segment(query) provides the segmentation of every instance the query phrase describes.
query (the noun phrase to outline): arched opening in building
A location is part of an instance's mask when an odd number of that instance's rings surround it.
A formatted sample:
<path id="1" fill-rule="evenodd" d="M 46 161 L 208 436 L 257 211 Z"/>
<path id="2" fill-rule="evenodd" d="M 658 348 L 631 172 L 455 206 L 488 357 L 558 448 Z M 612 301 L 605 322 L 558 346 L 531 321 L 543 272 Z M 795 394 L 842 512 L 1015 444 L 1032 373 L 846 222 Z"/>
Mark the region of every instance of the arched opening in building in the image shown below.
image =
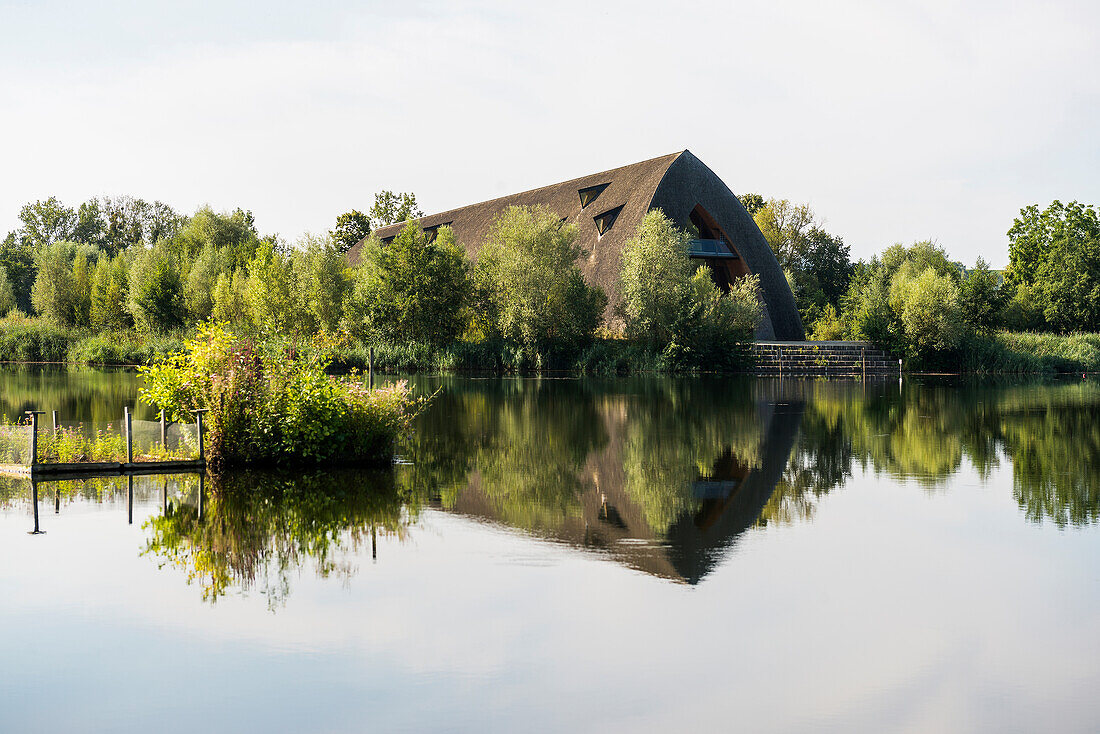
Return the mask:
<path id="1" fill-rule="evenodd" d="M 731 241 L 710 214 L 701 205 L 696 205 L 690 214 L 690 220 L 697 232 L 697 237 L 690 242 L 689 255 L 692 259 L 700 260 L 707 266 L 716 285 L 724 291 L 728 291 L 732 282 L 738 278 L 750 274 L 750 270 Z"/>

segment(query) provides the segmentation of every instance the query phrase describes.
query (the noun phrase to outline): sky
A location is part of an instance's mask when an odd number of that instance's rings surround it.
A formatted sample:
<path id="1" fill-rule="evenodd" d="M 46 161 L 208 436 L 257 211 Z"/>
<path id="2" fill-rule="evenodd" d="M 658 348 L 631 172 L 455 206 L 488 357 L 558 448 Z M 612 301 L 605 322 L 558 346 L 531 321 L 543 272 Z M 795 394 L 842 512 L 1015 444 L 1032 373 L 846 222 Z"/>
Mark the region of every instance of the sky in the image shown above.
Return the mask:
<path id="1" fill-rule="evenodd" d="M 259 230 L 289 239 L 331 228 L 341 212 L 368 209 L 378 190 L 414 191 L 425 212 L 440 211 L 690 148 L 737 193 L 753 192 L 810 204 L 827 229 L 843 238 L 856 258 L 866 258 L 893 243 L 932 239 L 967 265 L 981 255 L 996 268 L 1007 264 L 1007 231 L 1022 206 L 1060 201 L 1100 202 L 1100 4 L 1092 2 L 574 2 L 230 2 L 0 2 L 0 234 L 16 227 L 21 204 L 54 195 L 71 206 L 98 195 L 133 195 L 189 212 L 201 205 L 252 210 Z"/>

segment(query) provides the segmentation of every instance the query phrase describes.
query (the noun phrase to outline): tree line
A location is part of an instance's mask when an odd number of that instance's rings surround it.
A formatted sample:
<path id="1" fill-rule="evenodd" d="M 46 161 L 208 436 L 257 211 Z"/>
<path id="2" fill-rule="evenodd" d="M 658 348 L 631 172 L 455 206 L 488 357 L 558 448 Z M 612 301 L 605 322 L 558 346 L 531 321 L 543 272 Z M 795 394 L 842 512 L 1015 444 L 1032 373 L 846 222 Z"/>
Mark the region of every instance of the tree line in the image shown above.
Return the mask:
<path id="1" fill-rule="evenodd" d="M 6 324 L 32 322 L 91 333 L 182 333 L 212 319 L 249 335 L 326 335 L 363 345 L 419 345 L 435 351 L 473 342 L 510 355 L 510 363 L 542 368 L 556 356 L 575 354 L 611 332 L 673 366 L 723 365 L 739 358 L 739 346 L 749 340 L 761 313 L 756 280 L 750 277 L 725 295 L 687 255 L 691 232 L 679 229 L 659 211 L 651 212 L 624 252 L 621 304 L 605 324 L 609 294 L 586 283 L 577 264 L 584 255 L 575 229 L 546 207 L 512 207 L 500 213 L 473 261 L 448 227 L 425 233 L 416 222 L 422 214 L 413 194 L 382 191 L 369 211 L 340 214 L 332 231 L 303 237 L 291 245 L 274 235 L 261 235 L 249 211 L 217 212 L 207 206 L 186 217 L 162 203 L 131 199 L 96 199 L 71 209 L 54 198 L 27 204 L 20 212 L 21 227 L 7 236 L 0 248 L 0 313 Z M 391 241 L 383 243 L 371 233 L 378 227 L 407 222 Z M 350 264 L 345 253 L 362 240 L 357 263 Z"/>
<path id="2" fill-rule="evenodd" d="M 1001 331 L 1059 334 L 1100 331 L 1100 207 L 1054 201 L 1044 210 L 1033 204 L 1022 209 L 1008 231 L 1009 265 L 1003 272 L 993 271 L 982 257 L 969 269 L 931 240 L 893 245 L 868 260 L 851 261 L 848 247 L 840 237 L 826 232 L 809 206 L 749 193 L 740 197 L 769 243 L 786 274 L 808 334 L 811 339 L 865 339 L 883 346 L 897 354 L 927 365 L 952 363 L 968 345 Z"/>

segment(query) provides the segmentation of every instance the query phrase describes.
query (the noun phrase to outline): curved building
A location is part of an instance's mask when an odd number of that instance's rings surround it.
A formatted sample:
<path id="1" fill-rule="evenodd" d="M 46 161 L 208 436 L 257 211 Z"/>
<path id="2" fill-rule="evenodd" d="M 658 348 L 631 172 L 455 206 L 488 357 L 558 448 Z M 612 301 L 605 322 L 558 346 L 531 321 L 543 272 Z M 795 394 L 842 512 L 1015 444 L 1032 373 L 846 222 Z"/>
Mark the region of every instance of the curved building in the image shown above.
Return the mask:
<path id="1" fill-rule="evenodd" d="M 681 227 L 693 226 L 699 235 L 691 247 L 691 257 L 707 264 L 715 281 L 721 288 L 744 274 L 758 274 L 766 312 L 755 334 L 759 340 L 803 340 L 804 331 L 794 298 L 774 254 L 748 212 L 724 182 L 687 150 L 556 184 L 423 217 L 418 224 L 429 233 L 444 225 L 452 228 L 456 239 L 474 258 L 493 221 L 506 207 L 545 205 L 578 229 L 578 242 L 588 254 L 579 264 L 587 281 L 601 286 L 609 295 L 608 317 L 619 300 L 620 255 L 625 242 L 634 235 L 647 212 L 657 207 Z M 392 239 L 404 225 L 390 225 L 373 233 L 385 242 Z M 362 241 L 349 251 L 350 262 L 357 262 Z"/>

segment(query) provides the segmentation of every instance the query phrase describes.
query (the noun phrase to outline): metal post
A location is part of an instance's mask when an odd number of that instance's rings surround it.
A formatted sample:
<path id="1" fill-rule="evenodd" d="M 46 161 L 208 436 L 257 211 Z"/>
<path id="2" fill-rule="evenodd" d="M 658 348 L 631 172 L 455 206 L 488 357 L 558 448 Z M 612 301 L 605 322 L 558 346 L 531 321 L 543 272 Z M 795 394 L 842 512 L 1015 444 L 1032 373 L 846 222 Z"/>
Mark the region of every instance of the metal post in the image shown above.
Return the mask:
<path id="1" fill-rule="evenodd" d="M 28 532 L 28 534 L 37 535 L 46 533 L 40 529 L 38 503 L 38 483 L 32 477 L 31 481 L 32 491 L 32 499 L 34 526 L 33 530 Z"/>
<path id="2" fill-rule="evenodd" d="M 866 382 L 866 355 L 865 348 L 861 348 L 862 372 L 862 379 Z"/>
<path id="3" fill-rule="evenodd" d="M 369 349 L 368 372 L 368 387 L 370 390 L 374 390 L 374 370 L 375 350 L 372 345 Z"/>
<path id="4" fill-rule="evenodd" d="M 56 410 L 52 410 L 52 416 L 53 432 L 56 439 L 60 429 L 59 420 L 59 412 Z"/>
<path id="5" fill-rule="evenodd" d="M 196 420 L 199 454 L 199 460 L 205 462 L 204 444 L 203 425 L 203 414 L 208 411 L 205 409 L 199 409 L 193 411 L 196 416 Z"/>
<path id="6" fill-rule="evenodd" d="M 783 355 L 781 346 L 777 349 L 778 353 L 778 367 L 779 375 L 781 378 L 783 373 L 782 364 L 782 355 Z"/>
<path id="7" fill-rule="evenodd" d="M 167 423 L 164 409 L 160 409 L 160 432 L 162 446 L 167 453 Z"/>
<path id="8" fill-rule="evenodd" d="M 126 459 L 127 463 L 133 463 L 132 421 L 132 416 L 129 407 L 124 407 L 124 423 L 126 442 Z"/>
<path id="9" fill-rule="evenodd" d="M 37 455 L 37 437 L 38 415 L 44 414 L 44 411 L 25 411 L 31 418 L 30 454 L 30 466 L 33 467 L 38 464 Z"/>

